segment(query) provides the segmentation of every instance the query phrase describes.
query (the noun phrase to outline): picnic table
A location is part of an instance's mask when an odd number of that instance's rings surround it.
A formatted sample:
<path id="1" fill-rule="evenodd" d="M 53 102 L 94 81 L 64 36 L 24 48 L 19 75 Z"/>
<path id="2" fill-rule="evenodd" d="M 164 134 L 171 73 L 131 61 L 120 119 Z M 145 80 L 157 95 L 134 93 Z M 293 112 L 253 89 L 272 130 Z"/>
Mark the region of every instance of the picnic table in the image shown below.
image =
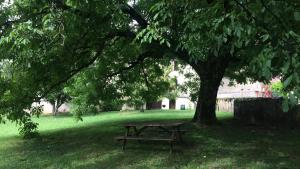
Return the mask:
<path id="1" fill-rule="evenodd" d="M 178 122 L 132 122 L 124 124 L 125 132 L 124 136 L 122 136 L 116 137 L 116 140 L 121 141 L 123 141 L 122 149 L 125 150 L 125 147 L 128 140 L 136 140 L 140 142 L 145 140 L 150 141 L 164 141 L 169 143 L 170 147 L 170 152 L 173 152 L 173 144 L 178 141 L 183 142 L 182 136 L 185 131 L 181 129 L 181 127 L 184 123 L 185 122 L 180 122 L 176 121 Z M 147 132 L 149 128 L 155 129 L 154 130 L 154 131 L 158 132 L 155 137 L 147 135 Z M 160 135 L 159 134 L 162 132 L 166 134 L 162 136 Z"/>

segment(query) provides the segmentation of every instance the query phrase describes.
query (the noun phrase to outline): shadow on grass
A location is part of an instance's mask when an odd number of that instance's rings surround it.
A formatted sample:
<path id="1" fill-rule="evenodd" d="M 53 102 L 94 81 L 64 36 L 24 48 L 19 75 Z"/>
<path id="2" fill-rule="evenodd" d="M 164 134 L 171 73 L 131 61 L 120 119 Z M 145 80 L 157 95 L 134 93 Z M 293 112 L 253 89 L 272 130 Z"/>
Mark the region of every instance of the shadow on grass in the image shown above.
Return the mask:
<path id="1" fill-rule="evenodd" d="M 169 155 L 169 145 L 157 142 L 145 142 L 140 144 L 133 141 L 128 143 L 127 150 L 123 152 L 119 143 L 114 140 L 115 136 L 122 135 L 124 131 L 121 124 L 133 120 L 142 121 L 150 119 L 135 118 L 137 119 L 131 119 L 105 120 L 101 122 L 96 122 L 87 126 L 54 131 L 49 131 L 43 132 L 41 138 L 27 141 L 23 141 L 17 146 L 7 150 L 7 152 L 13 152 L 7 158 L 5 162 L 0 163 L 0 168 L 198 168 L 264 168 L 268 169 L 275 168 L 297 168 L 300 164 L 300 144 L 299 140 L 300 136 L 299 131 L 278 130 L 263 130 L 252 127 L 244 127 L 234 124 L 231 118 L 226 118 L 222 120 L 222 126 L 204 127 L 189 123 L 183 127 L 188 131 L 184 137 L 186 145 L 175 145 L 175 152 Z M 186 118 L 182 120 L 190 120 Z"/>

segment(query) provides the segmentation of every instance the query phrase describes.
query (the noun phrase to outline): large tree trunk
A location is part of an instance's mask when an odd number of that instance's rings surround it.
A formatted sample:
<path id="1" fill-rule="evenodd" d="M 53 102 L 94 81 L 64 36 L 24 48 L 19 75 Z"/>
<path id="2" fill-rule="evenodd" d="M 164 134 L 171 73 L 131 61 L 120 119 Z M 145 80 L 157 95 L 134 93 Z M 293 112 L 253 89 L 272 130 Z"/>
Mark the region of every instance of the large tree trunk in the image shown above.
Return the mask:
<path id="1" fill-rule="evenodd" d="M 200 90 L 198 95 L 198 99 L 197 103 L 196 110 L 193 120 L 193 121 L 198 122 L 202 124 L 206 124 L 208 125 L 216 123 L 217 121 L 215 110 L 216 110 L 216 102 L 218 90 L 222 78 L 215 79 L 213 78 L 208 77 L 204 78 L 201 78 Z"/>
<path id="2" fill-rule="evenodd" d="M 225 73 L 225 71 L 228 65 L 228 61 L 224 56 L 224 58 L 217 60 L 210 60 L 203 64 L 199 66 L 199 64 L 195 70 L 197 70 L 196 71 L 200 77 L 201 82 L 200 83 L 200 90 L 198 94 L 198 98 L 195 115 L 194 116 L 193 121 L 208 125 L 214 124 L 217 122 L 216 113 L 216 104 L 218 89 Z"/>

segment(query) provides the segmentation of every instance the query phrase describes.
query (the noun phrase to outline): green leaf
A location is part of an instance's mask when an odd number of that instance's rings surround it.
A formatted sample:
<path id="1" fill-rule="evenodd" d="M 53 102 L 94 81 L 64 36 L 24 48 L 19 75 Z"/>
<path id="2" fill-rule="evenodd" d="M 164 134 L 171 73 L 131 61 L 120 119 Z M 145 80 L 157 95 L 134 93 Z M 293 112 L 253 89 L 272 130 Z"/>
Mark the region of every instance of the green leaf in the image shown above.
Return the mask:
<path id="1" fill-rule="evenodd" d="M 294 17 L 296 21 L 300 21 L 300 12 L 296 11 L 298 12 L 294 12 Z"/>
<path id="2" fill-rule="evenodd" d="M 270 35 L 268 34 L 266 34 L 262 36 L 262 38 L 263 42 L 267 41 L 269 39 Z"/>
<path id="3" fill-rule="evenodd" d="M 172 45 L 167 41 L 166 40 L 166 45 L 169 47 Z"/>
<path id="4" fill-rule="evenodd" d="M 290 75 L 283 83 L 284 88 L 288 87 L 290 84 L 293 78 L 293 75 Z"/>
<path id="5" fill-rule="evenodd" d="M 282 104 L 283 113 L 284 112 L 288 112 L 289 108 L 289 100 L 286 98 L 284 98 Z"/>
<path id="6" fill-rule="evenodd" d="M 218 51 L 216 50 L 214 50 L 213 54 L 214 52 L 214 56 L 218 56 Z"/>

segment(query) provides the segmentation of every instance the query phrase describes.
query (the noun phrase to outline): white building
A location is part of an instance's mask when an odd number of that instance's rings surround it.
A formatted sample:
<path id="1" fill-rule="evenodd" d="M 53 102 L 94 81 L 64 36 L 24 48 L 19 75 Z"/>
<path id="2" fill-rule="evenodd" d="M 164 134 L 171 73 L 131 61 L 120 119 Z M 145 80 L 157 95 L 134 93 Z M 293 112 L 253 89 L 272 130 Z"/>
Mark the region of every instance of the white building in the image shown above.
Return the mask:
<path id="1" fill-rule="evenodd" d="M 244 84 L 240 84 L 230 85 L 230 80 L 227 78 L 223 78 L 222 83 L 219 88 L 218 95 L 217 97 L 220 99 L 227 98 L 236 98 L 255 97 L 270 97 L 271 93 L 268 85 L 264 85 L 263 83 L 259 82 L 249 83 L 251 82 Z"/>
<path id="2" fill-rule="evenodd" d="M 264 84 L 260 82 L 256 82 L 252 83 L 249 82 L 245 84 L 238 84 L 230 85 L 230 80 L 227 78 L 223 78 L 223 79 L 219 88 L 217 97 L 218 99 L 218 105 L 220 101 L 220 103 L 226 99 L 230 99 L 230 102 L 232 102 L 232 99 L 236 98 L 263 97 L 271 97 L 271 93 L 268 85 L 264 85 Z M 161 102 L 162 103 L 156 103 L 161 105 L 159 106 L 155 105 L 156 109 L 160 108 L 165 110 L 172 109 L 180 110 L 183 109 L 195 109 L 196 105 L 196 103 L 192 102 L 190 98 L 189 93 L 182 93 L 176 98 L 175 103 L 173 103 L 167 98 L 163 98 Z M 190 73 L 196 74 L 193 69 L 189 66 L 186 66 L 183 71 L 178 71 L 174 69 L 170 74 L 169 76 L 172 78 L 176 78 L 177 79 L 177 83 L 180 85 L 184 84 L 187 80 L 183 74 Z"/>
<path id="3" fill-rule="evenodd" d="M 172 105 L 172 100 L 170 100 L 167 98 L 163 98 L 161 102 L 161 109 L 166 110 L 173 109 L 180 110 L 191 109 L 195 109 L 195 103 L 191 101 L 189 97 L 187 96 L 178 96 L 175 101 L 175 105 L 173 107 L 169 105 Z"/>
<path id="4" fill-rule="evenodd" d="M 173 109 L 180 110 L 191 109 L 195 109 L 195 102 L 192 102 L 190 98 L 189 93 L 179 93 L 175 100 L 171 100 L 167 98 L 164 98 L 160 101 L 162 102 L 157 102 L 153 108 L 166 110 Z M 187 80 L 184 75 L 184 74 L 189 73 L 195 73 L 193 69 L 189 66 L 186 66 L 183 70 L 179 71 L 175 69 L 175 64 L 173 70 L 170 74 L 169 73 L 170 78 L 176 78 L 178 86 L 179 85 L 183 85 Z M 146 106 L 151 109 L 152 107 L 150 106 Z"/>
<path id="5" fill-rule="evenodd" d="M 43 114 L 52 114 L 53 108 L 52 104 L 50 102 L 43 100 L 42 99 L 40 103 L 33 103 L 32 107 L 33 106 L 42 106 L 43 108 Z M 61 105 L 58 110 L 61 113 L 65 113 L 70 111 L 70 105 L 67 103 L 65 103 Z"/>

